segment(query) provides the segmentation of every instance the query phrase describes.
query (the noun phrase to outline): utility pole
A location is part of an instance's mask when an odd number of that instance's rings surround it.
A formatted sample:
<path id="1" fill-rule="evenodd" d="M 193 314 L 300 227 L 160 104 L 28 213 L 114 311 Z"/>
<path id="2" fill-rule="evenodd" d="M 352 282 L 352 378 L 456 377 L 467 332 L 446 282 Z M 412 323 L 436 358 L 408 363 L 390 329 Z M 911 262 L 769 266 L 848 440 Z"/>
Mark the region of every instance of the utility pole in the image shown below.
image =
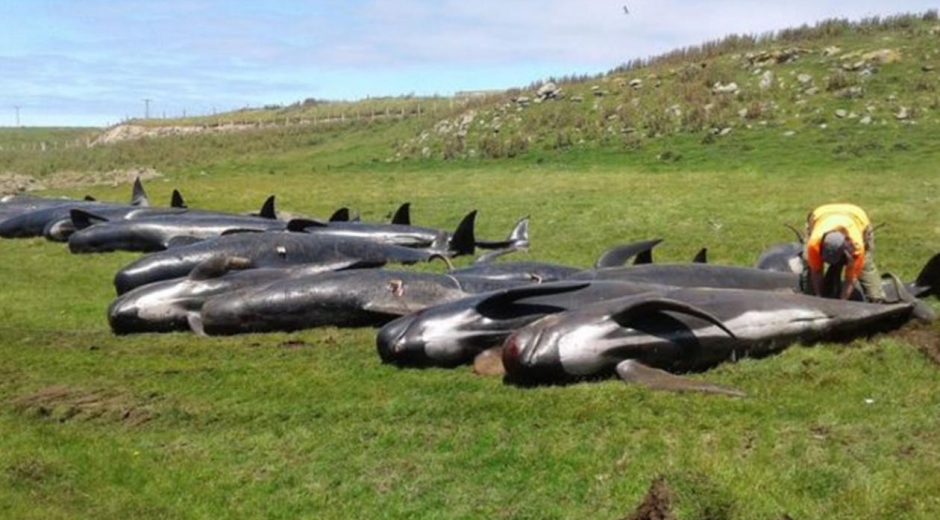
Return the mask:
<path id="1" fill-rule="evenodd" d="M 16 126 L 19 127 L 20 125 L 20 118 L 19 111 L 21 107 L 19 105 L 15 105 L 14 108 L 15 108 L 16 118 Z"/>
<path id="2" fill-rule="evenodd" d="M 143 100 L 145 104 L 145 119 L 149 119 L 149 105 L 151 100 L 152 99 L 148 98 L 143 99 Z"/>

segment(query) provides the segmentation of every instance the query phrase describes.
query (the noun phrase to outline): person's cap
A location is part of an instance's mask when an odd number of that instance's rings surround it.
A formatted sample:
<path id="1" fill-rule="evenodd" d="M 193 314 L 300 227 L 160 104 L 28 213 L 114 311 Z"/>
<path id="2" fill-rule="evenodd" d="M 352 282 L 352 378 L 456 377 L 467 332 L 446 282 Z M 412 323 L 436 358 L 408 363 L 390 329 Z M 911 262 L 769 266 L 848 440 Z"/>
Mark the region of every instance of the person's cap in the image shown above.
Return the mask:
<path id="1" fill-rule="evenodd" d="M 831 264 L 835 264 L 844 260 L 846 253 L 845 247 L 846 239 L 844 234 L 838 231 L 833 231 L 828 233 L 824 236 L 821 251 L 821 255 L 824 262 Z"/>

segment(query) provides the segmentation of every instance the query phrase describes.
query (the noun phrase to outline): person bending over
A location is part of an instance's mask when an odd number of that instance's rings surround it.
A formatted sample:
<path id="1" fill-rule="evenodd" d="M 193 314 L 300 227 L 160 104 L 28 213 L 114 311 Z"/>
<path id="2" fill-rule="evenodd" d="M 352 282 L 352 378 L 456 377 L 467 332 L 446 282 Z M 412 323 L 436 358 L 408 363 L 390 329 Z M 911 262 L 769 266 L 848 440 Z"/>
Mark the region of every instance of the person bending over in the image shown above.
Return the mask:
<path id="1" fill-rule="evenodd" d="M 874 260 L 874 240 L 872 226 L 866 213 L 860 207 L 850 204 L 828 204 L 819 207 L 809 214 L 807 221 L 807 238 L 805 250 L 806 263 L 809 273 L 809 287 L 814 295 L 823 296 L 823 270 L 826 263 L 835 266 L 844 265 L 844 280 L 838 295 L 842 299 L 848 299 L 853 290 L 855 282 L 859 281 L 866 300 L 873 302 L 883 302 L 885 297 L 881 284 L 879 273 Z"/>

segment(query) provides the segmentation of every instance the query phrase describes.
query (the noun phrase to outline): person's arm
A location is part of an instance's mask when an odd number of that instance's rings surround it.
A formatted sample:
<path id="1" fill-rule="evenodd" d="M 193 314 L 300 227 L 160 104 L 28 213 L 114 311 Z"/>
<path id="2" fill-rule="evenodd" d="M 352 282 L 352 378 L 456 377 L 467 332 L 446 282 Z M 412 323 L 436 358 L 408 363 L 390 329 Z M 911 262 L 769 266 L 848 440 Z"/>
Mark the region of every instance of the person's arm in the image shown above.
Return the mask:
<path id="1" fill-rule="evenodd" d="M 850 262 L 844 267 L 844 280 L 840 298 L 844 300 L 847 300 L 854 290 L 854 286 L 860 275 L 864 264 L 864 253 L 858 250 L 853 256 Z"/>
<path id="2" fill-rule="evenodd" d="M 854 289 L 855 284 L 858 278 L 850 274 L 846 273 L 841 292 L 840 299 L 847 300 L 852 293 Z"/>
<path id="3" fill-rule="evenodd" d="M 810 269 L 809 274 L 810 282 L 810 286 L 814 295 L 818 296 L 822 295 L 823 278 L 823 274 L 822 270 L 816 270 Z"/>

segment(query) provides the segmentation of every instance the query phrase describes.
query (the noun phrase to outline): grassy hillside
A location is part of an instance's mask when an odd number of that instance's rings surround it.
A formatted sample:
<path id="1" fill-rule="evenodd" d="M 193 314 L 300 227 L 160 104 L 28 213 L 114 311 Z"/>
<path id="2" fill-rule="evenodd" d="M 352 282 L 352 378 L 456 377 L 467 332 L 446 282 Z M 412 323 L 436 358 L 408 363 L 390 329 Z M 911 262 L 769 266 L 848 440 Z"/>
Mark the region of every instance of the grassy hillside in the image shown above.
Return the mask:
<path id="1" fill-rule="evenodd" d="M 207 131 L 196 135 L 168 131 L 150 139 L 123 141 L 81 149 L 56 147 L 33 135 L 24 150 L 23 136 L 10 131 L 0 132 L 0 171 L 41 177 L 60 170 L 88 171 L 149 167 L 167 173 L 198 172 L 214 165 L 275 163 L 287 152 L 311 168 L 342 167 L 394 169 L 394 163 L 406 163 L 406 168 L 422 168 L 441 161 L 473 164 L 493 159 L 578 166 L 602 164 L 674 171 L 740 169 L 786 172 L 816 165 L 862 170 L 915 167 L 938 152 L 932 140 L 938 129 L 940 56 L 935 48 L 940 29 L 935 10 L 922 14 L 852 22 L 835 20 L 761 36 L 734 36 L 646 60 L 630 62 L 600 77 L 557 78 L 555 95 L 539 100 L 540 85 L 477 97 L 434 98 L 402 97 L 334 103 L 311 100 L 293 106 L 246 110 L 201 118 L 131 121 L 140 127 L 203 128 Z M 19 146 L 2 145 L 13 139 Z"/>
<path id="2" fill-rule="evenodd" d="M 852 342 L 791 348 L 776 357 L 724 365 L 697 377 L 746 391 L 744 400 L 652 392 L 613 380 L 525 390 L 473 375 L 469 370 L 401 370 L 380 364 L 371 329 L 333 329 L 207 339 L 181 333 L 114 337 L 105 322 L 115 271 L 137 257 L 131 254 L 71 255 L 61 245 L 39 240 L 3 240 L 0 251 L 0 518 L 623 518 L 639 504 L 654 477 L 665 477 L 678 519 L 933 518 L 940 516 L 940 369 L 922 350 L 936 346 L 940 325 L 914 326 L 897 333 Z M 910 280 L 940 247 L 940 182 L 935 109 L 930 104 L 936 71 L 922 69 L 936 58 L 936 20 L 930 15 L 844 26 L 835 22 L 767 38 L 725 40 L 626 67 L 601 78 L 559 80 L 565 97 L 521 107 L 508 99 L 534 95 L 535 88 L 407 117 L 270 125 L 234 132 L 208 132 L 43 150 L 5 145 L 52 139 L 20 130 L 0 131 L 0 171 L 48 178 L 70 171 L 154 168 L 166 177 L 146 183 L 153 200 L 163 201 L 178 187 L 192 206 L 245 211 L 273 192 L 284 210 L 323 216 L 345 204 L 361 212 L 365 220 L 384 220 L 399 203 L 410 200 L 415 223 L 451 229 L 468 209 L 479 209 L 478 235 L 500 239 L 520 215 L 531 215 L 532 250 L 521 257 L 588 266 L 601 250 L 616 243 L 655 237 L 667 239 L 655 252 L 656 261 L 686 261 L 703 245 L 713 262 L 750 265 L 765 246 L 792 238 L 782 223 L 798 225 L 812 206 L 832 200 L 854 200 L 887 226 L 877 233 L 880 267 Z M 834 77 L 846 53 L 896 49 L 902 58 L 843 88 L 863 87 L 863 98 L 841 98 L 826 77 Z M 794 62 L 752 66 L 744 55 L 805 46 Z M 125 201 L 128 185 L 63 188 L 56 192 Z M 516 155 L 478 153 L 491 135 L 526 138 Z M 684 122 L 700 100 L 715 104 L 701 127 Z M 460 150 L 449 153 L 468 107 L 475 111 Z M 513 122 L 493 133 L 493 119 L 508 102 Z M 659 132 L 649 132 L 651 118 L 677 103 Z M 713 81 L 738 83 L 738 94 L 712 94 Z M 820 89 L 813 95 L 796 86 L 805 72 Z M 773 86 L 761 91 L 758 81 L 768 69 L 774 72 Z M 754 102 L 762 107 L 758 117 L 738 114 Z M 560 132 L 584 137 L 553 146 Z M 824 58 L 821 48 L 839 46 L 840 54 Z M 687 82 L 678 71 L 698 69 Z M 675 94 L 687 88 L 695 103 Z M 906 106 L 907 119 L 892 116 Z"/>

